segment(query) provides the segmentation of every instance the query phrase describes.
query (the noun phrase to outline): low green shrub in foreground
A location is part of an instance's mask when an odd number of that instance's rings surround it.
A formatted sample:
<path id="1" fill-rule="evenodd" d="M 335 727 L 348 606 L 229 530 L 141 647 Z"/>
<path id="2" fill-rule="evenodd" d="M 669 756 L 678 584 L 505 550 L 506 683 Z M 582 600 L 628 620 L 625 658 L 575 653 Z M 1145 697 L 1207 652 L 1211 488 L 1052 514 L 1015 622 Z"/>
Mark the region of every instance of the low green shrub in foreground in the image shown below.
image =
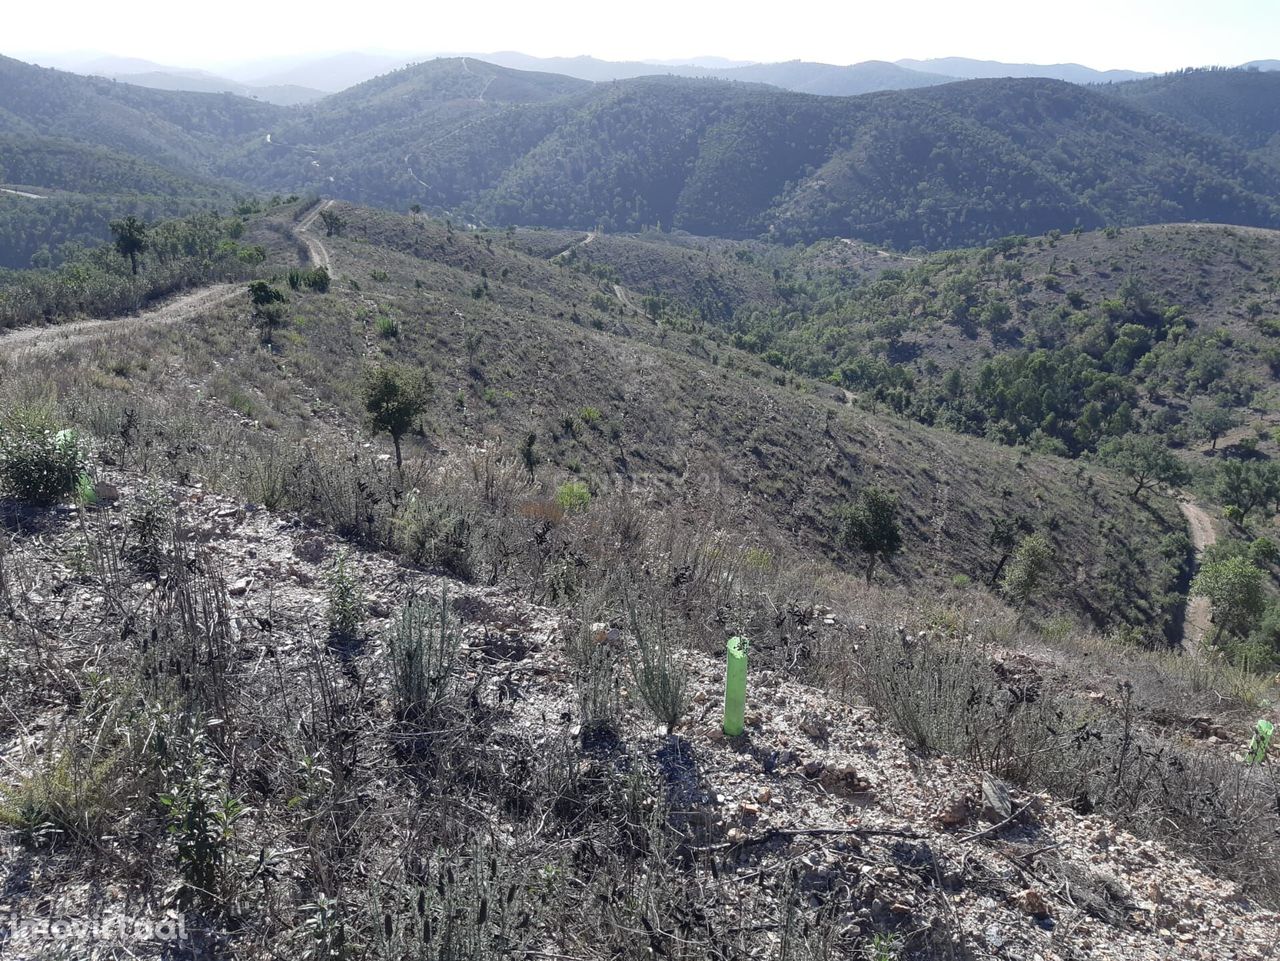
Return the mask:
<path id="1" fill-rule="evenodd" d="M 48 506 L 70 498 L 77 490 L 85 468 L 85 451 L 74 431 L 57 428 L 47 415 L 40 411 L 27 409 L 16 411 L 0 421 L 0 493 L 39 506 Z"/>

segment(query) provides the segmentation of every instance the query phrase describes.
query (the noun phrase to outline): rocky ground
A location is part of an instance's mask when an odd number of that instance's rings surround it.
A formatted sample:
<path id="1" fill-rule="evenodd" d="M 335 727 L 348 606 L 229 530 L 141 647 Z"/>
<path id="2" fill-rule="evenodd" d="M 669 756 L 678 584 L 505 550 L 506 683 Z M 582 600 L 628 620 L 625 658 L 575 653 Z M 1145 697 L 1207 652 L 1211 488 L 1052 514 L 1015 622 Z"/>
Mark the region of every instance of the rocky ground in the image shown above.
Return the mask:
<path id="1" fill-rule="evenodd" d="M 139 500 L 158 497 L 173 507 L 191 550 L 205 550 L 224 576 L 237 646 L 236 685 L 246 698 L 234 712 L 251 716 L 253 694 L 268 676 L 301 677 L 299 665 L 323 642 L 326 586 L 341 551 L 365 594 L 361 645 L 345 660 L 347 674 L 368 681 L 368 698 L 377 701 L 382 637 L 407 595 L 446 591 L 464 626 L 467 671 L 479 701 L 495 708 L 498 728 L 519 750 L 552 753 L 572 743 L 580 770 L 646 765 L 661 777 L 674 818 L 683 819 L 692 856 L 715 855 L 744 898 L 754 888 L 796 884 L 813 905 L 830 904 L 848 927 L 898 932 L 945 931 L 959 957 L 1025 959 L 1260 959 L 1275 957 L 1280 918 L 1159 844 L 1139 839 L 1096 815 L 1080 814 L 1059 801 L 1014 790 L 965 763 L 918 754 L 867 707 L 847 704 L 757 665 L 750 675 L 746 734 L 729 739 L 720 732 L 723 661 L 703 654 L 684 654 L 693 708 L 673 733 L 662 731 L 633 697 L 623 697 L 622 737 L 582 740 L 562 615 L 502 592 L 407 569 L 388 556 L 347 548 L 303 518 L 277 515 L 190 486 L 149 489 L 138 478 L 117 473 L 103 478 L 99 505 L 38 516 L 11 510 L 7 549 L 1 556 L 11 606 L 0 632 L 7 660 L 44 663 L 52 676 L 89 671 L 102 653 L 101 625 L 114 622 L 108 604 L 142 604 L 161 585 L 139 576 L 106 601 L 103 570 L 85 556 L 90 539 L 122 535 Z M 54 918 L 164 907 L 125 865 L 129 822 L 93 850 L 31 847 L 16 831 L 1 835 L 0 904 L 11 918 Z M 12 783 L 59 725 L 72 700 L 11 680 L 4 690 L 2 781 Z M 371 722 L 358 733 L 361 765 L 395 767 L 386 731 Z M 156 946 L 85 941 L 64 943 L 74 957 L 145 956 Z M 0 933 L 0 956 L 36 958 L 54 950 L 54 942 Z M 286 837 L 289 811 L 277 810 L 260 830 Z M 601 625 L 601 643 L 627 644 L 623 632 Z M 286 850 L 283 863 L 305 857 Z"/>

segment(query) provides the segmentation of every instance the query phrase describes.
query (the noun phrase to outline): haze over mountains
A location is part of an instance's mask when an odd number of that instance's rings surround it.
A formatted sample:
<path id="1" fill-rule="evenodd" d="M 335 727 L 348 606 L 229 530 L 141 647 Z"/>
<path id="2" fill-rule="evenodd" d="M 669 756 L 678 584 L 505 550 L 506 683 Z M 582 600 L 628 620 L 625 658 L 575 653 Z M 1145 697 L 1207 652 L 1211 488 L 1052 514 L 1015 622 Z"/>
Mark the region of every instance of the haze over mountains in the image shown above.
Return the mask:
<path id="1" fill-rule="evenodd" d="M 1100 70 L 1074 63 L 1054 64 L 1009 63 L 958 57 L 866 61 L 842 66 L 798 60 L 774 63 L 755 63 L 716 57 L 700 57 L 681 60 L 609 61 L 590 56 L 540 57 L 513 51 L 430 54 L 411 57 L 392 53 L 346 52 L 307 57 L 299 56 L 228 64 L 202 69 L 167 65 L 146 60 L 93 53 L 45 55 L 29 58 L 42 65 L 162 89 L 203 92 L 229 92 L 283 105 L 306 103 L 416 62 L 439 57 L 466 56 L 517 69 L 555 73 L 597 82 L 664 74 L 765 83 L 799 92 L 844 96 L 894 89 L 908 89 L 964 79 L 1028 78 L 1037 77 L 1080 83 L 1120 82 L 1151 77 L 1151 73 L 1124 69 Z M 1241 65 L 1262 70 L 1280 69 L 1280 61 L 1264 60 Z"/>

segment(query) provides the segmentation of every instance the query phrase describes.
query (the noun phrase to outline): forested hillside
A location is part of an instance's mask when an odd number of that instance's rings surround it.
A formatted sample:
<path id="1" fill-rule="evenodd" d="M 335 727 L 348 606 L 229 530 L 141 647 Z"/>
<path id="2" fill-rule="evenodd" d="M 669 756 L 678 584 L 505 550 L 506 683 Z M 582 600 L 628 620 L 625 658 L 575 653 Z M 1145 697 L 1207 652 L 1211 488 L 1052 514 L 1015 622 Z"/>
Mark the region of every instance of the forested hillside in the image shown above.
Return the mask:
<path id="1" fill-rule="evenodd" d="M 843 235 L 901 248 L 944 247 L 984 242 L 1006 234 L 1180 220 L 1210 220 L 1270 226 L 1280 224 L 1280 173 L 1253 160 L 1245 148 L 1098 92 L 1052 80 L 991 80 L 849 98 L 812 97 L 764 87 L 671 78 L 648 78 L 589 86 L 575 81 L 548 88 L 549 75 L 521 73 L 454 59 L 411 67 L 323 102 L 278 135 L 284 146 L 259 142 L 224 168 L 229 175 L 293 189 L 322 189 L 374 203 L 448 210 L 486 222 L 631 230 L 654 225 L 711 235 L 801 240 Z"/>
<path id="2" fill-rule="evenodd" d="M 1169 116 L 1204 133 L 1225 138 L 1280 167 L 1280 71 L 1215 69 L 1211 70 L 1189 70 L 1133 83 L 1121 84 L 1106 88 L 1106 92 L 1149 110 Z"/>
<path id="3" fill-rule="evenodd" d="M 659 77 L 595 84 L 557 75 L 507 69 L 465 57 L 409 66 L 303 108 L 280 108 L 232 96 L 149 90 L 0 60 L 0 81 L 11 95 L 0 109 L 0 133 L 13 147 L 9 181 L 101 195 L 69 181 L 111 182 L 110 192 L 133 196 L 218 195 L 211 187 L 168 189 L 156 168 L 258 192 L 311 192 L 401 209 L 414 205 L 474 222 L 627 231 L 656 226 L 704 235 L 806 242 L 837 235 L 904 250 L 982 244 L 1006 235 L 1145 223 L 1207 221 L 1280 227 L 1280 165 L 1265 162 L 1275 135 L 1275 75 L 1235 70 L 1092 89 L 1053 80 L 981 80 L 847 98 L 812 96 L 755 84 Z M 85 149 L 69 179 L 67 149 L 51 149 L 50 136 Z M 75 237 L 78 227 L 54 232 Z"/>
<path id="4" fill-rule="evenodd" d="M 1079 454 L 1133 431 L 1154 433 L 1185 445 L 1201 436 L 1196 407 L 1236 408 L 1264 400 L 1280 367 L 1280 232 L 1202 225 L 1180 225 L 1003 239 L 984 248 L 936 254 L 922 260 L 883 256 L 846 242 L 827 242 L 792 250 L 691 241 L 684 248 L 638 238 L 605 238 L 573 250 L 572 262 L 630 285 L 658 317 L 693 318 L 716 336 L 761 355 L 778 369 L 830 380 L 915 418 L 1011 443 L 1026 443 L 1060 453 Z"/>
<path id="5" fill-rule="evenodd" d="M 0 268 L 44 266 L 64 260 L 63 244 L 96 245 L 108 238 L 108 224 L 114 219 L 131 215 L 151 221 L 201 210 L 232 207 L 237 192 L 223 182 L 181 175 L 125 153 L 50 138 L 0 134 L 0 184 L 9 185 L 6 192 L 0 192 Z"/>
<path id="6" fill-rule="evenodd" d="M 189 173 L 208 172 L 214 167 L 216 158 L 231 144 L 271 125 L 285 109 L 228 94 L 206 94 L 153 90 L 94 77 L 85 77 L 37 67 L 0 56 L 0 87 L 5 93 L 0 105 L 0 134 L 62 138 L 74 142 L 126 152 L 135 157 Z"/>

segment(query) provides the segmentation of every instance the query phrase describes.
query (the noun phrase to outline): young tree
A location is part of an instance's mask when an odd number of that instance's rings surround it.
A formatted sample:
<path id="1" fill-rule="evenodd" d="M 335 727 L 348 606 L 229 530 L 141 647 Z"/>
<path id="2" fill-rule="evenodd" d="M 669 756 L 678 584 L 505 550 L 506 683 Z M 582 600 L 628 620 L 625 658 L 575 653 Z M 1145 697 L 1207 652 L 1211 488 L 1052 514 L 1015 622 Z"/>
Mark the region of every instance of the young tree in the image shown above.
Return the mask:
<path id="1" fill-rule="evenodd" d="M 1098 449 L 1102 462 L 1119 471 L 1136 485 L 1131 495 L 1135 499 L 1145 490 L 1161 482 L 1173 485 L 1184 483 L 1188 472 L 1162 441 L 1152 436 L 1129 434 L 1109 441 Z"/>
<path id="2" fill-rule="evenodd" d="M 324 210 L 320 212 L 319 217 L 325 228 L 326 236 L 332 236 L 339 235 L 346 224 L 345 219 L 335 212 L 328 210 Z"/>
<path id="3" fill-rule="evenodd" d="M 991 518 L 992 528 L 988 536 L 989 546 L 1000 555 L 988 583 L 992 586 L 998 583 L 1006 565 L 1013 554 L 1018 543 L 1017 536 L 1020 529 L 1031 530 L 1029 525 L 1024 526 L 1024 522 L 1004 517 Z"/>
<path id="4" fill-rule="evenodd" d="M 1208 598 L 1217 628 L 1214 639 L 1216 643 L 1224 631 L 1243 637 L 1251 631 L 1266 605 L 1265 574 L 1245 557 L 1237 556 L 1218 562 L 1205 564 L 1197 575 L 1191 586 L 1191 594 Z"/>
<path id="5" fill-rule="evenodd" d="M 120 255 L 130 260 L 132 273 L 135 277 L 138 272 L 138 257 L 148 249 L 147 224 L 133 216 L 128 216 L 122 220 L 112 221 L 109 226 L 114 238 L 115 248 Z"/>
<path id="6" fill-rule="evenodd" d="M 387 433 L 393 441 L 397 468 L 402 470 L 402 453 L 401 440 L 413 427 L 425 410 L 431 391 L 425 376 L 396 365 L 381 365 L 367 371 L 363 387 L 363 400 L 373 433 Z"/>
<path id="7" fill-rule="evenodd" d="M 1022 539 L 1014 553 L 1001 583 L 1002 590 L 1012 603 L 1020 609 L 1025 607 L 1039 586 L 1043 577 L 1050 569 L 1054 549 L 1046 536 L 1036 532 Z"/>
<path id="8" fill-rule="evenodd" d="M 273 331 L 282 322 L 284 314 L 283 304 L 287 301 L 285 295 L 266 281 L 258 280 L 248 284 L 248 290 L 253 309 L 253 315 L 263 329 L 263 338 L 267 344 L 273 343 Z"/>
<path id="9" fill-rule="evenodd" d="M 1215 493 L 1223 504 L 1237 509 L 1242 522 L 1253 509 L 1280 501 L 1280 466 L 1273 462 L 1241 461 L 1229 461 L 1223 464 L 1215 483 Z"/>
<path id="10" fill-rule="evenodd" d="M 1216 443 L 1222 436 L 1239 422 L 1233 413 L 1228 409 L 1212 402 L 1205 402 L 1195 406 L 1191 412 L 1190 423 L 1197 436 L 1211 440 L 1211 450 L 1216 451 Z"/>
<path id="11" fill-rule="evenodd" d="M 536 433 L 529 432 L 520 446 L 520 452 L 521 460 L 527 471 L 531 482 L 534 480 L 537 461 L 537 456 L 535 451 L 535 447 L 537 439 Z"/>
<path id="12" fill-rule="evenodd" d="M 901 548 L 901 534 L 897 520 L 898 502 L 895 494 L 876 486 L 870 486 L 861 491 L 855 503 L 844 508 L 840 513 L 840 540 L 845 547 L 866 554 L 868 558 L 865 574 L 866 583 L 870 584 L 877 562 L 897 554 Z"/>

